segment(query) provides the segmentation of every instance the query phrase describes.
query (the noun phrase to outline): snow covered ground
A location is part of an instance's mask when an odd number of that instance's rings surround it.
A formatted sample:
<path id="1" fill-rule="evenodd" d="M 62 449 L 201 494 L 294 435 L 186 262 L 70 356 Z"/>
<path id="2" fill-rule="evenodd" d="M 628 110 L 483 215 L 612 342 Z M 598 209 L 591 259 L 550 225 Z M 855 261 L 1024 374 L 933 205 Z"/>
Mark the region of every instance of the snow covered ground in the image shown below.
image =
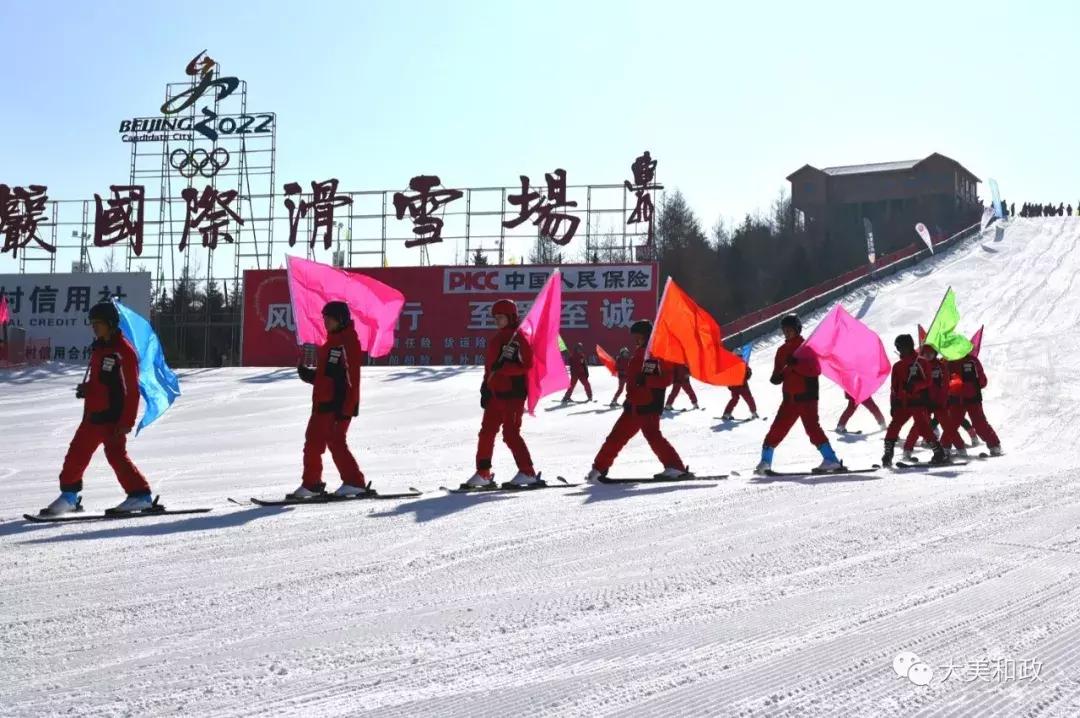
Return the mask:
<path id="1" fill-rule="evenodd" d="M 767 424 L 722 425 L 717 421 L 728 391 L 697 385 L 705 411 L 675 415 L 663 427 L 697 473 L 742 472 L 722 483 L 557 489 L 522 495 L 447 496 L 436 489 L 470 475 L 479 416 L 477 370 L 450 368 L 367 369 L 361 413 L 350 435 L 370 479 L 385 492 L 415 486 L 426 492 L 421 499 L 279 509 L 232 506 L 225 498 L 278 495 L 296 486 L 309 393 L 291 370 L 203 370 L 182 372 L 184 395 L 168 416 L 131 443 L 132 454 L 170 507 L 213 506 L 207 515 L 65 526 L 28 525 L 20 516 L 54 499 L 59 465 L 81 410 L 72 393 L 79 374 L 32 369 L 0 380 L 0 715 L 629 716 L 1080 716 L 1080 448 L 1076 442 L 1080 391 L 1080 219 L 1024 220 L 845 299 L 845 306 L 886 338 L 928 322 L 947 285 L 955 286 L 966 332 L 986 323 L 987 407 L 1009 456 L 929 473 L 762 481 L 750 477 Z M 560 407 L 547 401 L 524 429 L 538 466 L 549 476 L 582 477 L 617 413 L 600 404 Z M 88 472 L 84 502 L 95 510 L 116 503 L 122 495 L 100 454 Z M 779 393 L 766 382 L 775 339 L 755 346 L 753 389 L 765 416 L 774 414 Z M 805 467 L 819 458 L 798 427 L 777 453 L 777 469 Z M 881 435 L 834 441 L 849 466 L 878 460 Z M 620 458 L 612 475 L 633 475 L 658 468 L 639 437 Z M 894 673 L 895 655 L 914 651 L 934 672 L 924 687 Z M 823 424 L 831 428 L 844 403 L 839 388 L 824 387 Z M 514 473 L 506 448 L 497 446 L 496 471 L 504 480 Z M 594 371 L 598 396 L 607 401 L 614 382 Z M 870 416 L 860 410 L 850 427 L 874 430 Z"/>

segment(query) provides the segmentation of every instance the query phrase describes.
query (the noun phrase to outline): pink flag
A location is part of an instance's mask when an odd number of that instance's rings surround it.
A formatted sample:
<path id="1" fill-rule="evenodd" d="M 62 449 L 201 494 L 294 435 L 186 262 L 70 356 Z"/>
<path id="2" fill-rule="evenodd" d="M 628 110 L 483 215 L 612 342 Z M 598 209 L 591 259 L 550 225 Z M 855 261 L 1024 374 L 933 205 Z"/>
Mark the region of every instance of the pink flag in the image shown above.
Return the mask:
<path id="1" fill-rule="evenodd" d="M 933 247 L 931 235 L 925 224 L 920 222 L 915 225 L 915 229 L 924 242 L 933 254 Z"/>
<path id="2" fill-rule="evenodd" d="M 971 354 L 977 358 L 980 350 L 984 326 L 980 326 L 980 328 L 971 338 L 971 342 L 973 346 Z"/>
<path id="3" fill-rule="evenodd" d="M 0 294 L 0 326 L 7 324 L 10 320 L 10 314 L 6 297 L 6 294 Z"/>
<path id="4" fill-rule="evenodd" d="M 891 371 L 891 366 L 884 346 L 879 336 L 837 304 L 818 325 L 796 353 L 800 359 L 812 354 L 820 364 L 821 372 L 840 386 L 858 403 L 865 401 L 885 382 Z"/>
<path id="5" fill-rule="evenodd" d="M 559 336 L 561 317 L 561 283 L 560 272 L 556 269 L 538 295 L 530 310 L 521 323 L 519 331 L 528 340 L 533 352 L 533 365 L 527 375 L 528 398 L 527 409 L 532 416 L 537 404 L 542 397 L 564 390 L 569 386 L 569 376 L 559 346 Z"/>
<path id="6" fill-rule="evenodd" d="M 369 355 L 377 358 L 385 355 L 392 349 L 397 322 L 405 301 L 404 295 L 399 291 L 368 276 L 289 255 L 287 259 L 288 281 L 298 344 L 310 343 L 321 344 L 327 337 L 321 314 L 325 304 L 330 301 L 345 301 L 348 305 L 361 347 Z"/>

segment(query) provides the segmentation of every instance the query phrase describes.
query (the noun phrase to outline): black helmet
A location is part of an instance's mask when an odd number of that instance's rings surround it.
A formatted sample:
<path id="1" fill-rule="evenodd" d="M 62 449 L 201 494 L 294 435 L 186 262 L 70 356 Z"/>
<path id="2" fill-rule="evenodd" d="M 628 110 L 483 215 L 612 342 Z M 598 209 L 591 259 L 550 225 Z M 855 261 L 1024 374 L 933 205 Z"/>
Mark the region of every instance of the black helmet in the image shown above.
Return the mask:
<path id="1" fill-rule="evenodd" d="M 786 314 L 780 321 L 780 325 L 781 329 L 788 327 L 793 328 L 797 333 L 801 333 L 802 329 L 802 322 L 796 314 Z"/>
<path id="2" fill-rule="evenodd" d="M 92 321 L 96 320 L 103 321 L 109 326 L 114 329 L 118 328 L 120 323 L 120 317 L 119 312 L 115 305 L 111 302 L 100 302 L 92 307 L 89 311 L 89 320 Z"/>
<path id="3" fill-rule="evenodd" d="M 643 319 L 634 322 L 630 329 L 630 334 L 641 335 L 646 339 L 650 338 L 653 327 L 653 323 L 649 320 Z"/>
<path id="4" fill-rule="evenodd" d="M 350 326 L 351 322 L 351 316 L 347 303 L 340 301 L 330 301 L 324 307 L 322 311 L 323 315 L 336 320 L 344 328 Z"/>
<path id="5" fill-rule="evenodd" d="M 913 352 L 915 348 L 915 343 L 913 337 L 909 334 L 903 334 L 896 337 L 894 344 L 895 348 L 902 353 L 906 353 Z"/>

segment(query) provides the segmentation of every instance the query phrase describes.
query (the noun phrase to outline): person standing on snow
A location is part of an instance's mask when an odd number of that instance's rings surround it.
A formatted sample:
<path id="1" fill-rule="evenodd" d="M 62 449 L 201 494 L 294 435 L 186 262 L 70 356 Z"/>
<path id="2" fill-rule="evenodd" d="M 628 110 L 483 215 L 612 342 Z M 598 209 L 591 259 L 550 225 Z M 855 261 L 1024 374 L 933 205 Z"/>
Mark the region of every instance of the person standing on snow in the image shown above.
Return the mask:
<path id="1" fill-rule="evenodd" d="M 640 431 L 665 469 L 654 478 L 688 478 L 692 476 L 678 454 L 661 432 L 660 425 L 666 387 L 672 383 L 672 370 L 669 364 L 656 358 L 646 356 L 646 347 L 653 328 L 650 320 L 637 320 L 629 329 L 637 345 L 628 365 L 627 399 L 624 403 L 624 410 L 601 447 L 586 478 L 588 483 L 597 483 L 604 477 L 625 445 Z"/>
<path id="2" fill-rule="evenodd" d="M 958 428 L 965 415 L 969 415 L 975 432 L 985 441 L 991 456 L 1001 456 L 1002 452 L 998 436 L 987 420 L 983 408 L 982 390 L 987 386 L 988 380 L 982 365 L 978 358 L 971 353 L 957 361 L 950 362 L 949 367 L 950 376 L 948 401 L 950 422 L 943 432 L 942 442 L 948 445 L 959 442 Z"/>
<path id="3" fill-rule="evenodd" d="M 466 482 L 466 486 L 480 489 L 494 487 L 494 476 L 491 469 L 495 438 L 501 427 L 503 439 L 514 457 L 518 472 L 509 483 L 515 486 L 529 486 L 539 483 L 528 448 L 520 433 L 528 394 L 526 377 L 533 364 L 533 352 L 527 338 L 519 332 L 520 321 L 516 303 L 509 299 L 500 299 L 494 303 L 491 310 L 498 330 L 489 341 L 485 361 L 485 374 L 481 387 L 481 406 L 484 410 L 476 454 L 476 473 Z"/>
<path id="4" fill-rule="evenodd" d="M 766 475 L 771 469 L 774 451 L 797 421 L 801 420 L 808 437 L 823 457 L 823 463 L 816 468 L 818 472 L 843 472 L 844 467 L 836 455 L 820 425 L 818 408 L 820 368 L 813 357 L 799 359 L 794 353 L 803 343 L 801 320 L 795 315 L 790 313 L 781 319 L 780 326 L 786 341 L 778 348 L 774 360 L 774 371 L 769 382 L 783 387 L 783 400 L 763 443 L 761 459 L 754 472 Z"/>
<path id="5" fill-rule="evenodd" d="M 882 463 L 885 467 L 892 467 L 895 446 L 904 425 L 909 419 L 914 421 L 918 435 L 929 437 L 934 453 L 931 464 L 937 465 L 946 464 L 948 460 L 940 443 L 935 439 L 930 425 L 929 408 L 929 386 L 930 368 L 926 360 L 916 352 L 913 338 L 908 334 L 897 336 L 894 345 L 901 357 L 893 366 L 891 377 L 891 404 L 892 418 L 885 436 Z"/>
<path id="6" fill-rule="evenodd" d="M 322 316 L 327 333 L 326 341 L 317 349 L 315 368 L 299 364 L 297 369 L 300 380 L 312 385 L 312 409 L 305 434 L 302 485 L 286 497 L 292 499 L 313 499 L 326 493 L 322 478 L 324 453 L 328 448 L 343 483 L 333 494 L 340 497 L 358 496 L 367 492 L 365 477 L 347 443 L 347 432 L 353 418 L 358 416 L 361 365 L 365 359 L 351 317 L 348 305 L 344 301 L 330 301 L 323 307 Z"/>
<path id="7" fill-rule="evenodd" d="M 148 483 L 126 452 L 127 436 L 135 425 L 140 400 L 138 354 L 121 332 L 119 311 L 112 302 L 102 302 L 90 308 L 88 317 L 95 338 L 85 380 L 76 388 L 76 398 L 84 401 L 83 418 L 75 433 L 64 460 L 59 479 L 61 495 L 40 513 L 44 515 L 59 515 L 79 510 L 84 473 L 98 447 L 103 446 L 106 458 L 128 498 L 110 511 L 117 512 L 135 512 L 151 510 L 155 504 Z"/>
<path id="8" fill-rule="evenodd" d="M 585 354 L 583 343 L 577 343 L 570 357 L 569 364 L 571 382 L 565 394 L 562 399 L 562 403 L 568 403 L 572 401 L 572 395 L 576 385 L 580 382 L 583 386 L 587 397 L 587 401 L 592 401 L 592 391 L 588 376 L 589 375 L 588 360 Z"/>
<path id="9" fill-rule="evenodd" d="M 629 365 L 630 353 L 628 348 L 622 346 L 616 358 L 616 371 L 618 382 L 618 387 L 617 391 L 609 405 L 609 406 L 614 407 L 618 406 L 618 400 L 626 386 L 628 366 Z"/>
<path id="10" fill-rule="evenodd" d="M 692 403 L 693 409 L 699 409 L 696 394 L 693 389 L 690 382 L 690 372 L 688 366 L 682 364 L 674 365 L 673 374 L 673 383 L 671 392 L 665 406 L 665 410 L 673 410 L 673 405 L 676 398 L 681 390 L 685 392 Z"/>
<path id="11" fill-rule="evenodd" d="M 947 369 L 944 362 L 937 357 L 936 349 L 929 345 L 924 345 L 919 352 L 928 369 L 928 383 L 923 395 L 931 421 L 930 422 L 931 433 L 927 436 L 921 435 L 916 426 L 912 426 L 904 443 L 903 456 L 905 461 L 915 460 L 914 449 L 917 442 L 921 437 L 928 445 L 934 441 L 940 441 L 947 453 L 952 448 L 960 455 L 966 455 L 966 450 L 961 442 L 952 445 L 943 439 L 948 433 L 945 429 L 951 421 L 947 406 L 948 389 L 947 384 Z M 943 436 L 940 440 L 935 431 L 936 424 L 943 428 Z"/>
<path id="12" fill-rule="evenodd" d="M 848 433 L 846 425 L 856 410 L 860 405 L 867 409 L 878 423 L 881 430 L 885 430 L 887 425 L 881 411 L 872 397 L 868 397 L 865 401 L 860 404 L 856 403 L 853 397 L 845 392 L 845 397 L 848 403 L 844 411 L 840 417 L 835 431 L 840 434 L 844 434 Z"/>
<path id="13" fill-rule="evenodd" d="M 741 385 L 729 387 L 730 395 L 729 401 L 725 407 L 721 417 L 722 421 L 734 421 L 733 412 L 740 399 L 744 400 L 751 412 L 751 419 L 757 419 L 756 404 L 748 385 L 748 383 L 752 375 L 752 371 L 748 363 L 743 381 Z"/>

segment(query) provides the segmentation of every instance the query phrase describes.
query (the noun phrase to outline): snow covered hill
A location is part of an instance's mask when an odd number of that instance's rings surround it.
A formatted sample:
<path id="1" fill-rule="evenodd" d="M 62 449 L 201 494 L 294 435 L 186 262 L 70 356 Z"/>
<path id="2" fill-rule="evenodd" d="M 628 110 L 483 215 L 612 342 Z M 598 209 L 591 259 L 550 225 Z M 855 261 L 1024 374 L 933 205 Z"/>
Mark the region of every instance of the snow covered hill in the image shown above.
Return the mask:
<path id="1" fill-rule="evenodd" d="M 1080 716 L 1080 409 L 1080 285 L 1080 219 L 1021 220 L 845 299 L 845 306 L 886 340 L 929 320 L 947 286 L 956 288 L 965 332 L 987 325 L 982 356 L 991 380 L 985 401 L 1008 456 L 922 475 L 874 475 L 763 482 L 750 477 L 767 424 L 722 425 L 717 418 L 729 393 L 697 384 L 704 410 L 666 418 L 663 428 L 697 473 L 741 472 L 723 482 L 676 485 L 556 489 L 523 495 L 456 496 L 437 491 L 470 476 L 479 418 L 477 369 L 391 368 L 366 370 L 361 413 L 350 434 L 369 479 L 386 492 L 414 486 L 426 492 L 421 499 L 279 509 L 234 506 L 225 499 L 278 495 L 297 486 L 310 390 L 290 370 L 232 369 L 183 371 L 184 395 L 167 417 L 131 443 L 132 455 L 170 507 L 214 507 L 207 515 L 67 526 L 29 526 L 20 517 L 54 499 L 59 465 L 82 408 L 73 398 L 76 371 L 27 370 L 0 380 L 0 715 L 275 716 L 579 716 Z M 618 413 L 602 404 L 560 406 L 548 401 L 524 429 L 538 467 L 547 475 L 580 479 Z M 773 416 L 780 394 L 766 382 L 775 338 L 755 346 L 753 390 L 764 415 Z M 101 509 L 122 497 L 100 453 L 88 472 L 84 502 Z M 849 466 L 878 460 L 881 435 L 836 439 L 834 444 Z M 817 463 L 817 454 L 798 427 L 777 452 L 777 469 Z M 659 469 L 639 437 L 616 463 L 613 476 Z M 893 660 L 900 651 L 912 651 L 934 671 L 926 687 L 894 673 Z M 824 387 L 823 424 L 831 429 L 844 403 L 840 389 Z M 507 450 L 498 444 L 495 469 L 504 480 L 514 472 Z M 598 398 L 608 401 L 614 381 L 594 370 Z M 861 409 L 849 427 L 873 430 L 873 420 Z"/>

